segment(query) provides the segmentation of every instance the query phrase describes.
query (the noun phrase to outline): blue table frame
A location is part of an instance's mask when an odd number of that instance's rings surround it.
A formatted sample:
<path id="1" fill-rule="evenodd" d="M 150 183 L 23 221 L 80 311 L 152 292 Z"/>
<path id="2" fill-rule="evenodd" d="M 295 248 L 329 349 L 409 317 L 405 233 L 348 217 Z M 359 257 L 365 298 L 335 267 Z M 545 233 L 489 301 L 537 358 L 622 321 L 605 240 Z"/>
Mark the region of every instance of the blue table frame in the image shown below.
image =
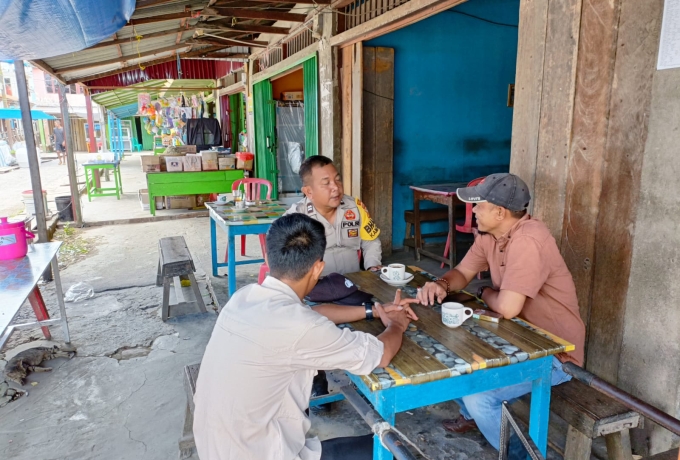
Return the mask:
<path id="1" fill-rule="evenodd" d="M 477 393 L 526 382 L 532 382 L 529 435 L 545 457 L 547 450 L 552 365 L 553 355 L 540 358 L 505 366 L 480 370 L 468 374 L 416 385 L 395 386 L 384 390 L 371 391 L 359 376 L 347 373 L 350 379 L 369 401 L 384 420 L 394 426 L 396 413 L 410 410 L 425 406 L 449 401 Z M 379 438 L 374 436 L 374 460 L 391 460 L 394 456 L 380 444 Z M 322 404 L 321 400 L 315 404 Z"/>
<path id="2" fill-rule="evenodd" d="M 264 259 L 259 259 L 240 261 L 236 261 L 235 237 L 242 235 L 257 235 L 267 233 L 272 223 L 275 219 L 267 219 L 271 222 L 251 224 L 225 222 L 216 212 L 214 209 L 208 206 L 210 217 L 211 245 L 212 273 L 215 277 L 219 276 L 218 271 L 220 267 L 227 267 L 228 285 L 228 291 L 230 298 L 236 290 L 236 265 L 242 265 L 264 263 Z M 218 262 L 217 245 L 217 225 L 226 232 L 228 243 L 228 255 L 227 262 L 223 263 Z"/>

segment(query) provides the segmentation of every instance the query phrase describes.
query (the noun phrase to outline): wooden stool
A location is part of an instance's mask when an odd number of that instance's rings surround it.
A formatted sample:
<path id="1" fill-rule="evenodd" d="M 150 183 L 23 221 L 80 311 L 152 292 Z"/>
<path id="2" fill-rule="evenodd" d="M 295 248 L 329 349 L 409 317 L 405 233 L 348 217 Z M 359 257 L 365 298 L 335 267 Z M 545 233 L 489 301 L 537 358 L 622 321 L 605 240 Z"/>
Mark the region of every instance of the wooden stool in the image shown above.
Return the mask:
<path id="1" fill-rule="evenodd" d="M 434 209 L 428 209 L 420 210 L 420 222 L 444 221 L 448 221 L 448 208 L 436 208 Z M 415 248 L 415 240 L 413 227 L 415 224 L 415 218 L 413 210 L 408 210 L 404 212 L 404 217 L 406 224 L 406 231 L 403 245 Z M 422 234 L 423 244 L 426 238 L 443 237 L 448 236 L 448 232 L 437 232 L 439 233 Z"/>
<path id="2" fill-rule="evenodd" d="M 185 460 L 190 458 L 197 453 L 193 432 L 193 416 L 195 407 L 193 399 L 196 389 L 196 384 L 200 367 L 200 363 L 197 364 L 185 366 L 183 370 L 183 378 L 187 401 L 185 413 L 185 417 L 182 436 L 179 442 L 179 460 Z"/>
<path id="3" fill-rule="evenodd" d="M 170 291 L 170 283 L 174 281 L 177 303 L 172 307 L 176 308 L 180 305 L 185 304 L 197 304 L 201 312 L 207 311 L 200 292 L 194 275 L 195 266 L 183 236 L 171 237 L 159 239 L 159 261 L 156 286 L 163 286 L 162 320 L 166 321 L 170 315 L 170 307 L 169 303 Z M 191 283 L 191 287 L 195 297 L 195 302 L 184 302 L 184 296 L 182 290 L 180 277 L 188 278 Z"/>
<path id="4" fill-rule="evenodd" d="M 601 436 L 605 437 L 608 459 L 632 460 L 629 429 L 638 427 L 642 423 L 642 419 L 638 413 L 629 409 L 613 399 L 575 379 L 568 382 L 552 387 L 551 396 L 551 414 L 549 434 L 549 445 L 566 459 L 573 460 L 590 459 L 593 439 Z M 513 405 L 515 412 L 524 423 L 528 423 L 530 396 L 526 395 Z M 566 441 L 564 435 L 560 436 L 559 420 L 555 418 L 555 414 L 568 423 Z"/>

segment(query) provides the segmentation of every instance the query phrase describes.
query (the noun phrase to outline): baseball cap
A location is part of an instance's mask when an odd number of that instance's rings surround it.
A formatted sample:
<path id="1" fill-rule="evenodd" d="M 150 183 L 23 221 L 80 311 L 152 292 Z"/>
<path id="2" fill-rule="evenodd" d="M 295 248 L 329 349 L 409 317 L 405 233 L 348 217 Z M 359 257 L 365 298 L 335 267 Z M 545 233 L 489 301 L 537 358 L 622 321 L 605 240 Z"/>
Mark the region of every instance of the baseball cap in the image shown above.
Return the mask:
<path id="1" fill-rule="evenodd" d="M 328 302 L 343 305 L 359 305 L 372 300 L 372 295 L 359 290 L 357 286 L 350 280 L 344 276 L 338 273 L 332 273 L 320 279 L 312 291 L 305 297 L 312 302 Z"/>
<path id="2" fill-rule="evenodd" d="M 503 207 L 512 211 L 522 211 L 528 207 L 531 197 L 528 186 L 518 176 L 508 173 L 500 173 L 487 176 L 484 181 L 472 187 L 458 188 L 456 193 L 459 199 L 464 202 L 470 203 L 489 202 L 495 205 Z"/>

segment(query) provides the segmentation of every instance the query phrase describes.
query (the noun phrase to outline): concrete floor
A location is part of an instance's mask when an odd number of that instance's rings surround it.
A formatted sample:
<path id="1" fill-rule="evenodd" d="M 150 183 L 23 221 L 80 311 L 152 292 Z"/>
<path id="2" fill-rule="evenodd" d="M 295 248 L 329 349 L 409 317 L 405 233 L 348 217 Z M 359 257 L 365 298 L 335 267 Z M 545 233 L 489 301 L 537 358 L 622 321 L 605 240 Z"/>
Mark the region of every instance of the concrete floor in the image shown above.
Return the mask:
<path id="1" fill-rule="evenodd" d="M 184 236 L 195 261 L 202 291 L 206 292 L 206 280 L 210 281 L 220 306 L 228 301 L 226 276 L 212 277 L 210 266 L 209 220 L 205 218 L 185 219 L 110 226 L 96 226 L 82 229 L 82 235 L 97 241 L 97 249 L 84 259 L 62 271 L 64 289 L 82 280 L 91 284 L 96 294 L 92 299 L 67 305 L 73 344 L 78 348 L 78 355 L 70 360 L 59 359 L 51 362 L 54 372 L 30 375 L 27 385 L 28 395 L 0 409 L 0 458 L 25 459 L 166 459 L 177 458 L 186 400 L 181 373 L 183 366 L 199 362 L 216 319 L 214 305 L 208 305 L 208 313 L 183 316 L 164 323 L 160 320 L 161 289 L 155 286 L 158 238 L 180 235 Z M 432 459 L 490 459 L 498 456 L 477 431 L 459 436 L 441 429 L 440 420 L 458 415 L 456 403 L 448 403 L 399 414 L 396 425 Z M 347 403 L 340 402 L 330 415 L 313 416 L 313 430 L 322 438 L 368 433 L 368 427 Z M 23 349 L 43 344 L 40 331 L 18 331 L 4 351 L 6 360 Z M 237 287 L 256 282 L 259 265 L 239 266 Z M 52 282 L 42 288 L 50 312 L 56 310 L 54 287 Z M 110 210 L 101 214 L 116 215 L 111 209 L 120 204 L 115 199 L 101 198 L 92 202 Z M 247 258 L 256 258 L 260 255 L 257 238 L 248 238 Z M 386 262 L 397 261 L 414 264 L 411 253 L 395 252 Z M 438 263 L 424 258 L 417 265 L 434 273 L 441 273 Z M 331 386 L 341 385 L 345 378 L 337 371 L 331 379 Z M 53 332 L 55 344 L 64 339 L 56 326 Z M 32 310 L 25 304 L 20 316 L 30 318 Z M 224 254 L 225 240 L 219 240 L 220 254 Z M 139 206 L 130 198 L 127 205 Z"/>

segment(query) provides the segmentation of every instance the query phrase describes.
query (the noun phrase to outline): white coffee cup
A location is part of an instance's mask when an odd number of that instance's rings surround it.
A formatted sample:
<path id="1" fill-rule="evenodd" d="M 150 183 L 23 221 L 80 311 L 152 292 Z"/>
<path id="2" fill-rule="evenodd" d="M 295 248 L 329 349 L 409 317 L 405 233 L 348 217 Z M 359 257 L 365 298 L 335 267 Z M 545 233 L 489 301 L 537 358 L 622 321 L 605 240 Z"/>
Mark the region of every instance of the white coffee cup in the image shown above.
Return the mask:
<path id="1" fill-rule="evenodd" d="M 217 197 L 217 202 L 220 203 L 225 203 L 228 201 L 229 195 L 230 194 L 219 194 Z"/>
<path id="2" fill-rule="evenodd" d="M 454 328 L 458 327 L 464 323 L 469 318 L 473 316 L 473 309 L 466 307 L 459 303 L 451 302 L 442 303 L 442 321 L 447 327 Z"/>
<path id="3" fill-rule="evenodd" d="M 385 275 L 389 279 L 395 281 L 400 281 L 405 279 L 405 265 L 401 264 L 391 264 L 381 269 L 381 273 Z"/>

